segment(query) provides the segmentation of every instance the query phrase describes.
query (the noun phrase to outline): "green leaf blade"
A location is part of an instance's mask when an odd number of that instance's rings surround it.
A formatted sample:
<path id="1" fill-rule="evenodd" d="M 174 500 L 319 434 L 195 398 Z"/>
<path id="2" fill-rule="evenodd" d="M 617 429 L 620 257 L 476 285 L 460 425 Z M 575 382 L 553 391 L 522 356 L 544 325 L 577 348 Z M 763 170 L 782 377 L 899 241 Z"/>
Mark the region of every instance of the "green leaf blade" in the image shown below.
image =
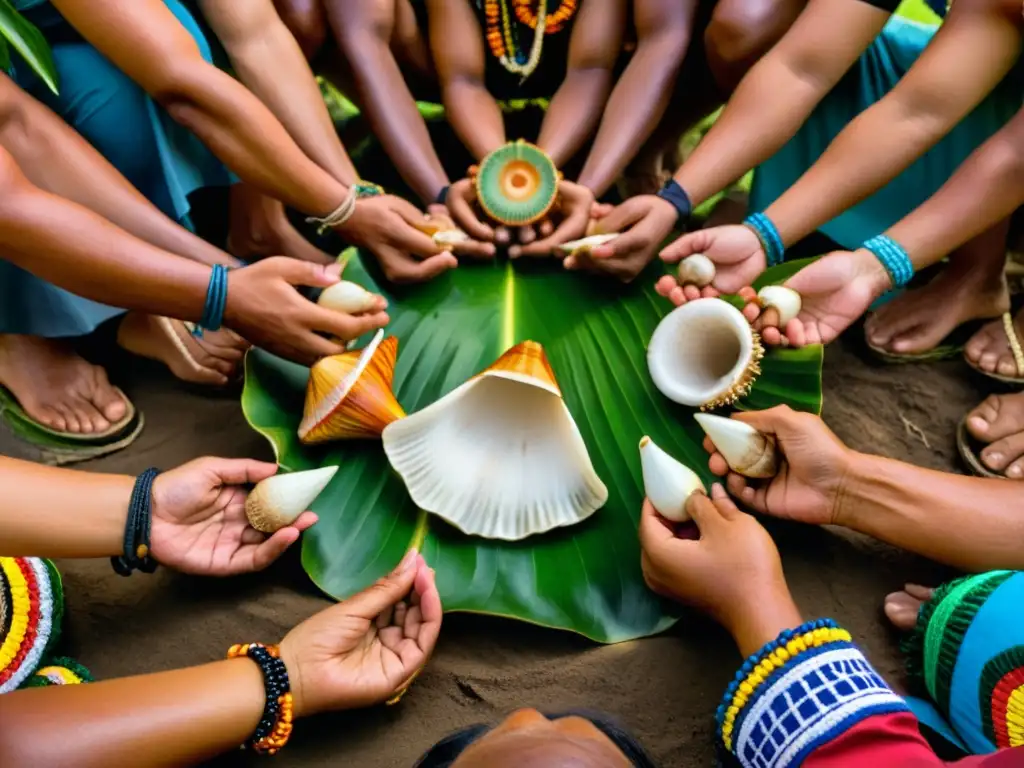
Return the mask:
<path id="1" fill-rule="evenodd" d="M 58 93 L 58 74 L 50 47 L 40 30 L 25 19 L 11 4 L 8 0 L 0 0 L 0 37 L 5 38 L 10 44 L 25 60 L 33 70 L 46 84 L 54 94 Z M 5 46 L 0 46 L 0 68 L 7 70 L 10 65 L 9 52 Z"/>

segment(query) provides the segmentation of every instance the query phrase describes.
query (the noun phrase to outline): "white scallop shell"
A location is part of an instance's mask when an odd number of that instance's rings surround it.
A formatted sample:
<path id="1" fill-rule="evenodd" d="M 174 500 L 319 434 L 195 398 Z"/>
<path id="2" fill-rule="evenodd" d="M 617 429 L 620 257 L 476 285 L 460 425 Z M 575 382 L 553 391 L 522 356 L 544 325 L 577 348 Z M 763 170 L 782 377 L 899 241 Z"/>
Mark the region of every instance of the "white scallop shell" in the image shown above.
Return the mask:
<path id="1" fill-rule="evenodd" d="M 639 446 L 645 494 L 655 509 L 662 517 L 675 522 L 684 522 L 690 518 L 685 509 L 687 501 L 694 491 L 707 492 L 698 475 L 665 452 L 645 435 L 641 440 Z"/>

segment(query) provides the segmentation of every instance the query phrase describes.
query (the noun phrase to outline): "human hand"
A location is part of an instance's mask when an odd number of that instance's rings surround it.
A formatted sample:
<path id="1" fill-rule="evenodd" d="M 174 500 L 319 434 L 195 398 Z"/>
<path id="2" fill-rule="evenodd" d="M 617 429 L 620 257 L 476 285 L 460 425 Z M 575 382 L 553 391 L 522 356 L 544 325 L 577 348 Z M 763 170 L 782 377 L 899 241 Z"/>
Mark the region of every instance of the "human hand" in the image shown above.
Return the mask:
<path id="1" fill-rule="evenodd" d="M 561 179 L 558 186 L 557 213 L 562 219 L 555 227 L 548 220 L 542 222 L 539 227 L 541 238 L 525 244 L 510 246 L 509 255 L 513 259 L 523 256 L 550 256 L 558 245 L 583 237 L 586 233 L 595 199 L 593 192 L 588 187 Z M 520 243 L 524 242 L 520 232 Z"/>
<path id="2" fill-rule="evenodd" d="M 678 219 L 678 212 L 670 203 L 654 195 L 645 195 L 631 198 L 610 211 L 595 206 L 590 215 L 596 219 L 592 224 L 593 234 L 621 232 L 619 237 L 586 253 L 571 255 L 564 262 L 565 268 L 607 274 L 627 283 L 632 281 L 647 265 L 653 258 L 655 252 L 674 228 Z"/>
<path id="3" fill-rule="evenodd" d="M 290 631 L 280 645 L 280 652 L 290 676 L 296 716 L 330 710 L 363 707 L 389 700 L 401 695 L 426 663 L 436 644 L 442 621 L 442 606 L 434 580 L 434 573 L 415 550 L 410 550 L 396 569 L 373 585 L 354 596 L 311 617 Z"/>
<path id="4" fill-rule="evenodd" d="M 833 341 L 865 312 L 875 300 L 891 287 L 890 277 L 876 257 L 866 250 L 838 251 L 825 255 L 795 274 L 783 284 L 801 295 L 801 312 L 783 328 L 778 328 L 778 313 L 772 308 L 761 314 L 755 303 L 753 311 L 745 309 L 744 313 L 761 332 L 766 344 L 789 344 L 799 347 L 811 344 L 826 344 Z M 750 301 L 754 294 L 751 290 L 742 296 Z"/>
<path id="5" fill-rule="evenodd" d="M 356 204 L 354 213 L 338 230 L 347 240 L 372 252 L 377 259 L 387 279 L 395 283 L 423 282 L 457 266 L 457 259 L 452 253 L 442 250 L 418 226 L 424 221 L 424 213 L 408 202 L 390 194 L 359 199 Z"/>
<path id="6" fill-rule="evenodd" d="M 476 212 L 477 202 L 475 182 L 470 178 L 464 178 L 452 184 L 449 189 L 446 199 L 446 206 L 456 224 L 472 238 L 479 242 L 496 242 L 496 230 L 480 219 Z"/>
<path id="7" fill-rule="evenodd" d="M 209 457 L 195 460 L 157 476 L 152 487 L 152 513 L 151 542 L 152 556 L 161 564 L 184 573 L 212 576 L 226 576 L 261 570 L 267 567 L 318 520 L 313 512 L 306 511 L 291 525 L 281 529 L 268 537 L 249 526 L 245 510 L 247 492 L 243 485 L 256 483 L 275 474 L 278 468 L 275 464 L 243 459 L 226 459 Z"/>
<path id="8" fill-rule="evenodd" d="M 713 262 L 716 268 L 715 279 L 703 291 L 695 286 L 681 286 L 674 275 L 666 275 L 659 280 L 656 286 L 657 292 L 678 306 L 696 298 L 716 296 L 722 293 L 734 293 L 744 286 L 749 286 L 767 267 L 766 256 L 756 234 L 744 225 L 729 225 L 700 230 L 684 235 L 662 250 L 660 256 L 665 263 L 676 264 L 688 256 L 701 253 Z"/>
<path id="9" fill-rule="evenodd" d="M 657 593 L 705 612 L 733 634 L 745 656 L 776 636 L 784 629 L 799 625 L 800 621 L 786 583 L 778 550 L 770 535 L 755 518 L 738 510 L 719 484 L 712 486 L 712 498 L 696 491 L 688 500 L 686 510 L 699 532 L 699 539 L 677 537 L 674 525 L 658 515 L 649 501 L 645 499 L 639 529 L 642 569 L 646 584 Z"/>
<path id="10" fill-rule="evenodd" d="M 732 495 L 757 512 L 804 523 L 818 525 L 836 524 L 836 518 L 843 487 L 847 481 L 854 452 L 842 443 L 817 415 L 792 410 L 787 406 L 779 406 L 763 411 L 737 412 L 731 417 L 750 425 L 766 435 L 774 436 L 781 454 L 778 472 L 775 477 L 763 482 L 752 481 L 730 470 L 724 458 L 716 451 L 710 439 L 705 437 L 704 447 L 711 455 L 709 466 L 714 475 L 727 476 L 727 488 Z"/>

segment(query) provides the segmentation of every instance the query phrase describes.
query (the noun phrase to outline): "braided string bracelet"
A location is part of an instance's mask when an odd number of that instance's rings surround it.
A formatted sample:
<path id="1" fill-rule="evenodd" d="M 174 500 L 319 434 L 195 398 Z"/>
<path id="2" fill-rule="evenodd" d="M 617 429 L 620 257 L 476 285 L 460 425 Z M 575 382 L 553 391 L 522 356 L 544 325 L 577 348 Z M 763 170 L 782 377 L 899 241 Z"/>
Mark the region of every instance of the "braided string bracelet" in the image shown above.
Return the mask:
<path id="1" fill-rule="evenodd" d="M 756 213 L 748 216 L 742 224 L 754 232 L 761 244 L 766 256 L 767 266 L 772 267 L 782 263 L 785 255 L 785 247 L 780 234 L 774 223 L 763 213 Z"/>
<path id="2" fill-rule="evenodd" d="M 227 274 L 229 267 L 217 263 L 212 269 L 202 316 L 199 325 L 188 325 L 193 336 L 201 339 L 205 330 L 214 331 L 219 330 L 222 325 L 226 307 L 228 286 Z"/>
<path id="3" fill-rule="evenodd" d="M 152 485 L 160 470 L 149 468 L 139 475 L 134 485 L 125 527 L 122 556 L 111 557 L 111 565 L 119 575 L 130 576 L 136 569 L 145 573 L 154 573 L 158 563 L 151 557 L 150 541 L 152 518 Z"/>
<path id="4" fill-rule="evenodd" d="M 263 714 L 247 746 L 261 754 L 274 755 L 288 742 L 293 728 L 293 701 L 287 669 L 280 658 L 278 646 L 258 643 L 240 645 L 236 644 L 228 650 L 228 658 L 248 657 L 259 666 L 263 675 L 266 695 Z"/>
<path id="5" fill-rule="evenodd" d="M 670 203 L 677 211 L 676 230 L 685 231 L 692 212 L 692 203 L 685 189 L 673 178 L 668 181 L 656 195 L 658 197 Z"/>

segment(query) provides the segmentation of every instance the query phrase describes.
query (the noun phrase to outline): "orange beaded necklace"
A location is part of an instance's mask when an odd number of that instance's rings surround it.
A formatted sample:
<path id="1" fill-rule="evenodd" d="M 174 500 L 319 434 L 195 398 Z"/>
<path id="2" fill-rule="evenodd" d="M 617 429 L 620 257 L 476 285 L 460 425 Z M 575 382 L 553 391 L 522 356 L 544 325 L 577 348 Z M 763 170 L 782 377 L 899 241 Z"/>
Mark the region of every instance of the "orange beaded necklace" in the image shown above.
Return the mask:
<path id="1" fill-rule="evenodd" d="M 545 34 L 552 34 L 560 31 L 573 16 L 577 9 L 577 0 L 563 0 L 559 7 L 554 13 L 547 16 L 545 24 Z M 538 23 L 537 15 L 531 10 L 531 0 L 514 0 L 514 9 L 516 17 L 520 22 L 535 30 Z M 546 0 L 540 0 L 540 2 L 546 2 Z"/>
<path id="2" fill-rule="evenodd" d="M 525 60 L 518 48 L 513 27 L 513 21 L 509 12 L 506 0 L 484 0 L 483 7 L 486 23 L 486 38 L 491 52 L 508 72 L 522 75 L 524 80 L 534 72 L 540 61 L 544 35 L 560 31 L 576 12 L 577 0 L 564 0 L 556 12 L 548 16 L 547 9 L 547 0 L 513 0 L 516 20 L 534 30 L 543 25 L 544 34 L 535 34 L 529 55 Z M 531 8 L 531 2 L 537 2 L 538 9 L 536 14 Z"/>

